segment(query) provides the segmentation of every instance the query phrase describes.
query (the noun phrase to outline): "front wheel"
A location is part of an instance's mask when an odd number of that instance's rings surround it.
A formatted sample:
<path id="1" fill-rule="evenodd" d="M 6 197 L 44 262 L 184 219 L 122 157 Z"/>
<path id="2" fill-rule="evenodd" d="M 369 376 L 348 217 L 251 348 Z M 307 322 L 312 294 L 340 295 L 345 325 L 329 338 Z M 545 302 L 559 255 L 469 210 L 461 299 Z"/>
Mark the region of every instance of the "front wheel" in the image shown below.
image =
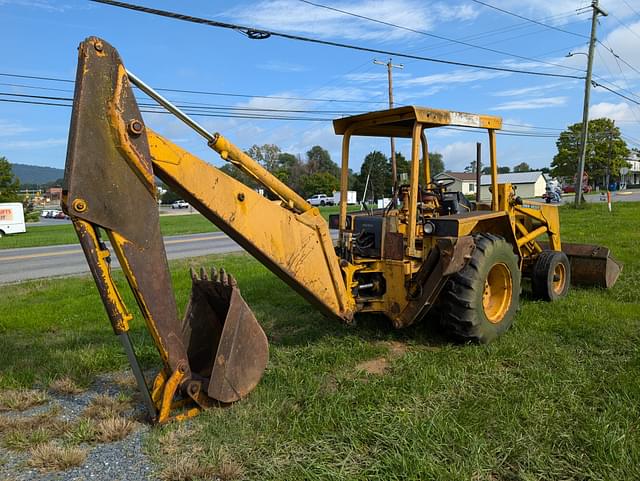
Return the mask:
<path id="1" fill-rule="evenodd" d="M 476 245 L 471 258 L 463 269 L 450 277 L 443 290 L 441 298 L 442 325 L 449 334 L 460 340 L 487 344 L 502 334 L 511 326 L 519 306 L 521 275 L 517 258 L 511 245 L 501 237 L 490 234 L 475 234 L 474 239 Z"/>
<path id="2" fill-rule="evenodd" d="M 571 269 L 569 260 L 565 253 L 560 251 L 544 250 L 539 255 L 534 265 L 531 279 L 533 296 L 538 299 L 549 301 L 554 301 L 566 297 L 569 290 L 571 278 Z"/>

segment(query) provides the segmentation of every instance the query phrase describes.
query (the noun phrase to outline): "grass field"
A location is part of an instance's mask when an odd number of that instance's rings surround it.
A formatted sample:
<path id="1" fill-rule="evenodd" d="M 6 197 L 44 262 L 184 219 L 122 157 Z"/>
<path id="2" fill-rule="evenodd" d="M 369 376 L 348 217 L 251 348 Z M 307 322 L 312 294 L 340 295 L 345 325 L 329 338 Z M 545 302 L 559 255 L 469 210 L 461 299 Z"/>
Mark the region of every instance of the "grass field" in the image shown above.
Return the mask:
<path id="1" fill-rule="evenodd" d="M 73 244 L 79 242 L 71 224 L 36 226 L 27 224 L 27 233 L 0 237 L 0 249 L 5 249 L 51 245 Z M 170 215 L 160 215 L 161 230 L 165 236 L 211 232 L 220 230 L 200 214 Z M 321 214 L 327 219 L 330 214 L 338 213 L 338 206 L 320 207 Z M 350 206 L 348 210 L 358 210 L 359 206 Z"/>
<path id="2" fill-rule="evenodd" d="M 352 329 L 324 318 L 258 263 L 243 255 L 218 256 L 171 262 L 178 305 L 186 304 L 190 283 L 187 271 L 188 265 L 222 265 L 237 276 L 243 294 L 266 331 L 271 344 L 270 362 L 263 380 L 248 398 L 226 409 L 212 409 L 186 424 L 173 424 L 153 430 L 145 446 L 160 468 L 169 468 L 185 455 L 190 466 L 225 474 L 227 478 L 288 480 L 329 479 L 545 480 L 640 480 L 640 354 L 638 347 L 640 340 L 640 262 L 637 249 L 640 215 L 639 203 L 620 203 L 611 215 L 602 204 L 579 210 L 561 208 L 563 239 L 608 245 L 626 266 L 618 283 L 612 291 L 573 289 L 567 299 L 551 305 L 524 298 L 515 325 L 501 339 L 487 346 L 450 344 L 428 322 L 402 331 L 395 331 L 379 318 L 364 318 Z M 3 286 L 0 308 L 0 388 L 46 386 L 53 380 L 67 376 L 80 384 L 90 384 L 96 374 L 126 368 L 126 359 L 109 325 L 92 280 L 86 276 Z M 133 325 L 132 335 L 144 367 L 158 366 L 157 355 L 138 318 Z M 126 304 L 133 309 L 134 301 L 123 286 Z"/>

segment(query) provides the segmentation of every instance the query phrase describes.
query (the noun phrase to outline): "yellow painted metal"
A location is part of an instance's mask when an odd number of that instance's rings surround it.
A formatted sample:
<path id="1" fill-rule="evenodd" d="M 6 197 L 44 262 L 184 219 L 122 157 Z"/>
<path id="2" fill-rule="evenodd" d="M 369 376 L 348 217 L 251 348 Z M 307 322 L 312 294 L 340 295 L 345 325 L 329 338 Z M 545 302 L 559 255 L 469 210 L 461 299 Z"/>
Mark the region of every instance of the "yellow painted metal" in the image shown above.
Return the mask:
<path id="1" fill-rule="evenodd" d="M 178 370 L 180 369 L 174 371 L 166 382 L 163 387 L 161 400 L 160 401 L 159 412 L 157 421 L 161 423 L 165 422 L 169 419 L 171 411 L 175 406 L 173 400 L 179 385 L 184 377 L 184 370 Z"/>
<path id="2" fill-rule="evenodd" d="M 407 256 L 412 257 L 419 256 L 416 247 L 416 235 L 417 213 L 417 203 L 419 176 L 420 142 L 422 131 L 422 125 L 415 121 L 413 128 L 412 147 L 410 186 L 408 214 Z"/>
<path id="3" fill-rule="evenodd" d="M 147 135 L 155 171 L 173 188 L 210 220 L 291 286 L 328 315 L 349 322 L 356 308 L 350 290 L 346 288 L 326 222 L 316 208 L 310 208 L 303 213 L 297 213 L 274 203 L 256 192 L 152 131 L 148 129 Z M 227 146 L 227 152 L 234 150 Z"/>
<path id="4" fill-rule="evenodd" d="M 504 263 L 496 263 L 490 270 L 485 281 L 485 286 L 483 294 L 483 310 L 490 323 L 499 323 L 503 319 L 511 304 L 513 295 L 513 289 L 511 277 L 509 269 Z"/>
<path id="5" fill-rule="evenodd" d="M 496 138 L 495 131 L 496 130 L 490 129 L 488 131 L 489 139 L 490 161 L 491 177 L 492 203 L 491 201 L 492 210 L 497 211 L 498 209 L 498 188 L 497 175 L 498 177 L 497 168 Z"/>
<path id="6" fill-rule="evenodd" d="M 232 163 L 244 172 L 255 178 L 261 184 L 281 199 L 290 208 L 298 212 L 305 212 L 311 210 L 312 206 L 298 194 L 237 147 L 225 138 L 219 134 L 215 134 L 215 141 L 210 143 L 210 147 L 220 154 L 223 159 Z"/>
<path id="7" fill-rule="evenodd" d="M 490 129 L 501 129 L 503 120 L 499 117 L 436 109 L 414 106 L 404 106 L 396 108 L 362 114 L 334 120 L 334 129 L 337 135 L 342 135 L 351 126 L 358 125 L 353 131 L 353 135 L 368 136 L 387 136 L 391 134 L 395 137 L 411 138 L 413 134 L 413 123 L 416 121 L 428 128 L 443 126 L 457 126 Z"/>
<path id="8" fill-rule="evenodd" d="M 564 263 L 559 262 L 554 269 L 554 276 L 552 282 L 552 288 L 555 293 L 559 295 L 564 291 L 567 279 L 567 275 Z"/>
<path id="9" fill-rule="evenodd" d="M 106 294 L 106 302 L 109 304 L 108 309 L 112 315 L 112 326 L 116 334 L 124 333 L 129 331 L 129 322 L 134 317 L 127 309 L 121 296 L 111 276 L 111 268 L 108 261 L 110 254 L 109 249 L 103 249 L 99 240 L 97 237 L 95 229 L 90 223 L 77 218 L 72 219 L 74 227 L 80 236 L 85 236 L 89 238 L 91 242 L 95 263 L 90 266 L 94 273 L 94 277 Z"/>
<path id="10" fill-rule="evenodd" d="M 342 144 L 341 178 L 340 191 L 341 192 L 339 208 L 339 220 L 340 238 L 339 243 L 343 242 L 342 236 L 346 226 L 347 199 L 349 168 L 349 150 L 351 135 L 351 129 L 347 129 L 343 135 Z"/>
<path id="11" fill-rule="evenodd" d="M 431 182 L 429 153 L 428 144 L 427 138 L 423 129 L 421 133 L 422 154 L 423 158 L 423 167 L 425 183 L 425 186 L 428 186 Z"/>

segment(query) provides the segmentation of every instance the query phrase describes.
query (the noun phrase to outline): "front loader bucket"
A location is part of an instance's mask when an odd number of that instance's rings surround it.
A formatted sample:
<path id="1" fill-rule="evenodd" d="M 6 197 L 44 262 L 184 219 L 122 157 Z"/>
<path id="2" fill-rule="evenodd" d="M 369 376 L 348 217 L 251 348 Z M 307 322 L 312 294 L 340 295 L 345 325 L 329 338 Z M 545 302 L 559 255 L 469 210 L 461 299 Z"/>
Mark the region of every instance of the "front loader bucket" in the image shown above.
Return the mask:
<path id="1" fill-rule="evenodd" d="M 562 250 L 569 259 L 571 267 L 571 279 L 573 284 L 587 286 L 596 286 L 606 288 L 611 288 L 616 282 L 622 270 L 623 265 L 612 257 L 610 251 L 607 247 L 594 245 L 566 243 L 562 242 Z"/>
<path id="2" fill-rule="evenodd" d="M 202 268 L 198 277 L 192 270 L 192 292 L 182 326 L 189 361 L 194 377 L 202 379 L 202 385 L 209 397 L 221 402 L 228 403 L 237 401 L 246 396 L 258 383 L 266 367 L 268 360 L 268 343 L 267 338 L 251 310 L 242 297 L 234 279 L 222 269 L 218 272 L 213 268 L 210 278 Z"/>

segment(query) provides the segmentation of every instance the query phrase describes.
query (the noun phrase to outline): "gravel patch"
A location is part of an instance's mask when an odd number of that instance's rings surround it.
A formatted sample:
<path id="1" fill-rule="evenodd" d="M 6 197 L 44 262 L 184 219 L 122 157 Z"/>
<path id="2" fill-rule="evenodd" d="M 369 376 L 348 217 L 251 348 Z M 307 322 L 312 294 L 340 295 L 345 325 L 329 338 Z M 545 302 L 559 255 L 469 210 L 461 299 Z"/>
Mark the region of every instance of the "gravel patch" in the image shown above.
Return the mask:
<path id="1" fill-rule="evenodd" d="M 12 451 L 0 446 L 0 481 L 24 481 L 28 480 L 49 481 L 67 481 L 84 480 L 107 481 L 154 481 L 158 480 L 150 458 L 143 451 L 142 447 L 144 436 L 150 431 L 150 425 L 145 422 L 146 410 L 135 391 L 117 384 L 127 373 L 115 373 L 113 374 L 100 376 L 89 389 L 78 394 L 68 395 L 48 392 L 48 403 L 20 412 L 4 412 L 1 416 L 10 417 L 29 417 L 44 413 L 59 405 L 60 411 L 58 418 L 72 422 L 78 420 L 93 398 L 100 394 L 104 395 L 117 396 L 123 393 L 132 396 L 131 407 L 122 416 L 139 421 L 131 433 L 123 439 L 109 443 L 83 443 L 79 446 L 86 449 L 88 454 L 81 466 L 62 471 L 42 471 L 29 466 L 29 451 Z"/>

